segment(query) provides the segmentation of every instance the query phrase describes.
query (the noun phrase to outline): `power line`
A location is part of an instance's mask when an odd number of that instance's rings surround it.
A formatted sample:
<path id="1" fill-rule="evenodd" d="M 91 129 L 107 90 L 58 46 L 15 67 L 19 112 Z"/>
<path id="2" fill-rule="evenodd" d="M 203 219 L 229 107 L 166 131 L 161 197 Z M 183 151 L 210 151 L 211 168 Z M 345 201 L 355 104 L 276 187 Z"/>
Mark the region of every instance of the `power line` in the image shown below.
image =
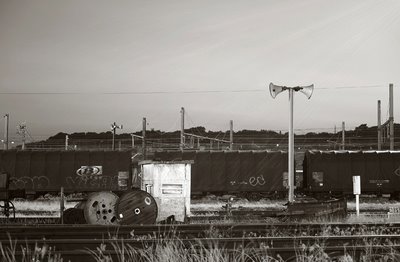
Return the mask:
<path id="1" fill-rule="evenodd" d="M 263 92 L 267 92 L 267 89 L 238 89 L 236 90 L 195 90 L 187 91 L 183 90 L 173 91 L 172 90 L 168 91 L 127 91 L 105 92 L 0 92 L 0 95 L 146 95 L 169 94 L 197 94 L 220 93 L 246 93 Z M 376 88 L 386 86 L 384 85 L 360 85 L 358 86 L 344 86 L 326 87 L 322 87 L 316 89 L 318 90 L 341 89 L 367 88 Z"/>

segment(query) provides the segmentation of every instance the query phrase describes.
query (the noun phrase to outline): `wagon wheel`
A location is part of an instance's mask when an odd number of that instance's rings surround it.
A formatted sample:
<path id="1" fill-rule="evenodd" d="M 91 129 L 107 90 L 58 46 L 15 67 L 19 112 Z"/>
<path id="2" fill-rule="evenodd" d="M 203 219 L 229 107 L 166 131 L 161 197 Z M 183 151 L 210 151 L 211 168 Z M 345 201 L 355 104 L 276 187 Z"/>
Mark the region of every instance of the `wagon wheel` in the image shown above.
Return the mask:
<path id="1" fill-rule="evenodd" d="M 117 213 L 120 219 L 120 223 L 125 225 L 136 224 L 155 224 L 158 213 L 158 209 L 157 204 L 154 198 L 150 194 L 145 191 L 139 190 L 133 190 L 127 192 L 122 195 L 118 201 L 117 206 Z"/>
<path id="2" fill-rule="evenodd" d="M 103 225 L 118 224 L 118 221 L 116 213 L 116 204 L 118 200 L 118 196 L 111 192 L 107 192 L 103 191 L 101 192 L 96 192 L 89 195 L 84 208 L 84 215 L 85 219 L 88 224 L 98 224 Z"/>

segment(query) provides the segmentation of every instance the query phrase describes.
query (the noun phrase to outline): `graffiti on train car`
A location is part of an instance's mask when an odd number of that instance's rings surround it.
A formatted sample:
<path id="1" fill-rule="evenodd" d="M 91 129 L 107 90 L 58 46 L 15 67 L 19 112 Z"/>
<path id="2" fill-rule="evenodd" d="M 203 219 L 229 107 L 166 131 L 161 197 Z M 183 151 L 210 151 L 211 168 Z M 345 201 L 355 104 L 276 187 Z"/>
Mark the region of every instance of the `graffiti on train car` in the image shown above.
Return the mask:
<path id="1" fill-rule="evenodd" d="M 81 166 L 76 172 L 77 175 L 81 177 L 86 176 L 98 175 L 102 175 L 102 166 Z"/>
<path id="2" fill-rule="evenodd" d="M 240 182 L 233 180 L 234 181 L 230 181 L 231 186 L 238 185 L 249 185 L 253 187 L 261 186 L 265 185 L 266 182 L 263 175 L 259 175 L 261 176 L 254 176 L 250 177 L 247 181 L 238 181 Z"/>
<path id="3" fill-rule="evenodd" d="M 97 189 L 114 190 L 118 188 L 118 176 L 90 175 L 92 176 L 79 176 L 71 177 L 73 176 L 66 177 L 66 183 L 68 188 L 78 189 L 89 190 Z"/>
<path id="4" fill-rule="evenodd" d="M 32 177 L 25 176 L 21 177 L 12 177 L 10 180 L 10 187 L 13 188 L 20 189 L 24 189 L 37 190 L 46 189 L 50 184 L 49 178 L 45 176 L 36 176 Z"/>
<path id="5" fill-rule="evenodd" d="M 118 176 L 109 176 L 103 175 L 103 166 L 81 166 L 76 172 L 76 176 L 72 176 L 66 177 L 66 183 L 68 188 L 78 189 L 83 190 L 115 190 L 118 186 Z"/>

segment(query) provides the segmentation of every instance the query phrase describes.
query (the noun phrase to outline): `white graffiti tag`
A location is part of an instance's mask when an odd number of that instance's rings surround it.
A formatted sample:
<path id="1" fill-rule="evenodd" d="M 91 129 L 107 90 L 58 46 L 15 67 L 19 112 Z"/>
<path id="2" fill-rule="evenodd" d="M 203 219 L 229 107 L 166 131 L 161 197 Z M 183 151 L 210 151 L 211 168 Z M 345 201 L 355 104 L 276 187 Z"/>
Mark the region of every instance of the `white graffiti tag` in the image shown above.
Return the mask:
<path id="1" fill-rule="evenodd" d="M 76 172 L 77 175 L 81 177 L 88 176 L 97 175 L 101 175 L 102 173 L 102 166 L 81 166 Z"/>
<path id="2" fill-rule="evenodd" d="M 22 177 L 13 177 L 10 181 L 10 185 L 12 188 L 23 189 L 30 189 L 34 190 L 45 189 L 49 186 L 50 182 L 48 178 L 45 176 L 36 176 L 32 177 L 24 176 Z"/>
<path id="3" fill-rule="evenodd" d="M 240 182 L 233 180 L 234 181 L 230 181 L 230 183 L 232 186 L 237 185 L 249 185 L 253 187 L 260 186 L 266 185 L 265 184 L 266 182 L 263 176 L 264 175 L 259 175 L 261 176 L 253 176 L 248 179 L 248 181 L 240 181 Z"/>
<path id="4" fill-rule="evenodd" d="M 254 177 L 250 177 L 249 180 L 249 184 L 254 187 L 258 186 L 262 186 L 266 183 L 264 178 L 262 174 L 261 176 Z"/>

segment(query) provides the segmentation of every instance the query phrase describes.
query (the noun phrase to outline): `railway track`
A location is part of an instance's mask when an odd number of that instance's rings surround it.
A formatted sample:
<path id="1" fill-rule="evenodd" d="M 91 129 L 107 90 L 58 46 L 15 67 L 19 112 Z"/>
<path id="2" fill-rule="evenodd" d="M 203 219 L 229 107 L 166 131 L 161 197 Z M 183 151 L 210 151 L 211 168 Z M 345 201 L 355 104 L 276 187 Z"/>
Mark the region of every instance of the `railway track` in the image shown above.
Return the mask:
<path id="1" fill-rule="evenodd" d="M 354 223 L 350 224 L 342 223 L 282 224 L 267 224 L 263 223 L 237 224 L 227 224 L 170 224 L 119 226 L 78 225 L 2 225 L 0 231 L 0 240 L 11 239 L 53 239 L 69 237 L 78 239 L 88 238 L 93 239 L 98 238 L 113 237 L 126 239 L 145 236 L 179 236 L 179 238 L 205 238 L 214 236 L 227 237 L 247 237 L 251 236 L 256 237 L 283 236 L 318 236 L 335 235 L 340 236 L 374 234 L 389 234 L 400 235 L 400 223 Z"/>
<path id="2" fill-rule="evenodd" d="M 113 257 L 113 261 L 118 261 L 118 253 L 121 247 L 128 247 L 140 250 L 160 245 L 184 246 L 185 250 L 198 248 L 209 249 L 217 247 L 234 256 L 241 250 L 250 250 L 255 254 L 262 254 L 274 257 L 280 256 L 285 260 L 290 260 L 302 252 L 308 253 L 308 247 L 323 246 L 325 252 L 331 256 L 335 255 L 339 256 L 350 250 L 356 255 L 360 255 L 367 250 L 373 250 L 378 253 L 389 250 L 400 252 L 400 224 L 381 224 L 277 224 L 273 225 L 265 224 L 229 224 L 211 225 L 207 224 L 159 225 L 115 226 L 65 225 L 3 225 L 0 230 L 0 240 L 3 250 L 14 247 L 16 258 L 24 255 L 23 248 L 35 250 L 39 247 L 50 247 L 63 257 L 65 261 L 95 261 L 93 255 L 90 250 L 97 252 L 101 251 L 102 255 Z"/>

